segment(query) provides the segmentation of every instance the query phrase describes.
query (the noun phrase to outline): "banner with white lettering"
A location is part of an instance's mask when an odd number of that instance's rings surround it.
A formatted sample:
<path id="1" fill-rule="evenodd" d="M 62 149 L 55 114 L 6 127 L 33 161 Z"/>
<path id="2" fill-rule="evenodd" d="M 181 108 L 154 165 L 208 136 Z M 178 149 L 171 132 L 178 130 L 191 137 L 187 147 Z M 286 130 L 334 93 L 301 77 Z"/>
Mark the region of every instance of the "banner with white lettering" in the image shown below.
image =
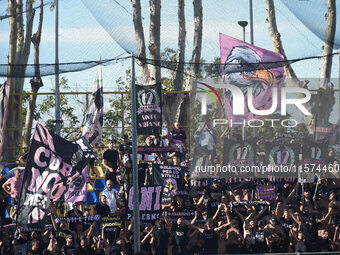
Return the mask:
<path id="1" fill-rule="evenodd" d="M 64 221 L 68 223 L 84 222 L 88 222 L 99 221 L 100 219 L 100 215 L 98 214 L 94 215 L 85 216 L 73 217 L 64 217 L 56 218 L 55 221 L 57 224 L 62 221 Z"/>
<path id="2" fill-rule="evenodd" d="M 53 133 L 48 131 L 45 127 L 37 123 L 34 135 L 33 136 L 28 156 L 23 180 L 23 184 L 18 204 L 17 226 L 33 229 L 44 229 L 45 224 L 46 212 L 49 205 L 50 201 L 56 201 L 65 194 L 70 184 L 75 179 L 82 174 L 82 171 L 88 162 L 87 160 L 84 160 L 84 154 L 79 145 L 68 141 Z"/>
<path id="3" fill-rule="evenodd" d="M 256 159 L 256 138 L 252 138 L 244 141 L 240 141 L 234 140 L 224 139 L 223 156 L 223 165 L 225 166 L 229 165 L 238 167 L 241 166 L 248 165 L 246 166 L 251 166 L 255 165 Z"/>
<path id="4" fill-rule="evenodd" d="M 193 220 L 196 215 L 197 217 L 197 211 L 191 210 L 184 210 L 180 211 L 173 212 L 169 211 L 164 211 L 164 216 L 166 216 L 169 222 L 177 222 L 178 218 L 182 217 L 183 218 L 188 221 L 189 221 Z"/>
<path id="5" fill-rule="evenodd" d="M 161 87 L 161 83 L 150 86 L 140 86 L 136 85 L 136 97 L 137 113 L 136 117 L 137 121 L 137 132 L 139 135 L 144 134 L 148 135 L 153 134 L 161 134 L 162 124 L 162 112 Z"/>
<path id="6" fill-rule="evenodd" d="M 139 200 L 140 204 L 139 208 L 140 212 L 140 221 L 145 222 L 156 220 L 160 218 L 161 210 L 162 187 L 161 185 L 157 186 L 145 186 L 139 187 Z M 133 187 L 129 187 L 128 197 L 127 220 L 131 219 L 133 216 Z"/>
<path id="7" fill-rule="evenodd" d="M 188 169 L 187 167 L 177 166 L 170 166 L 157 164 L 153 164 L 152 167 L 153 185 L 163 185 L 162 205 L 171 203 L 172 197 L 177 194 L 184 190 L 185 179 Z"/>

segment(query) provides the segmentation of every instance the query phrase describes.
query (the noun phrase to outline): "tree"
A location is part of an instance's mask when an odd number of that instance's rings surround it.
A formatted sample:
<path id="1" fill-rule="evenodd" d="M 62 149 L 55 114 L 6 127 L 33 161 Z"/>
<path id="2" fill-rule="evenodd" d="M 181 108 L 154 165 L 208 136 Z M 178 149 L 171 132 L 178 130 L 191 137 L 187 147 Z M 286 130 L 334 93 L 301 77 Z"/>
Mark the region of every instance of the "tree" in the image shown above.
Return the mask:
<path id="1" fill-rule="evenodd" d="M 335 0 L 328 0 L 328 8 L 325 16 L 327 20 L 326 33 L 322 54 L 324 56 L 328 56 L 322 58 L 320 73 L 320 81 L 318 95 L 317 93 L 318 100 L 317 104 L 306 103 L 305 105 L 308 110 L 314 113 L 321 112 L 324 116 L 326 115 L 327 123 L 329 120 L 329 116 L 335 101 L 333 92 L 325 92 L 324 90 L 333 88 L 333 85 L 329 81 L 331 72 L 332 60 L 331 54 L 333 49 L 334 40 L 336 24 L 336 11 Z M 267 13 L 267 23 L 270 35 L 272 39 L 275 51 L 283 55 L 285 59 L 287 59 L 280 37 L 276 23 L 275 8 L 273 0 L 265 0 Z M 297 86 L 307 88 L 308 81 L 301 82 L 297 77 L 292 67 L 287 62 L 284 66 L 287 81 L 290 86 Z M 315 123 L 321 117 L 319 114 L 315 114 L 314 117 L 306 117 L 305 120 L 310 133 L 314 133 Z M 321 106 L 322 111 L 319 111 Z"/>
<path id="2" fill-rule="evenodd" d="M 183 91 L 184 70 L 185 52 L 186 30 L 184 0 L 178 0 L 178 19 L 179 29 L 178 40 L 178 44 L 177 55 L 168 60 L 172 62 L 178 62 L 171 67 L 172 70 L 176 70 L 174 73 L 174 78 L 172 82 L 171 90 L 178 91 Z M 183 95 L 175 93 L 171 93 L 167 94 L 163 94 L 163 121 L 167 127 L 176 121 L 176 117 L 180 103 L 181 99 Z"/>
<path id="3" fill-rule="evenodd" d="M 185 89 L 191 92 L 190 95 L 185 94 L 182 98 L 179 109 L 175 118 L 180 122 L 186 125 L 190 114 L 191 107 L 189 102 L 195 102 L 197 85 L 197 80 L 199 76 L 200 66 L 201 53 L 202 43 L 203 21 L 203 15 L 202 0 L 193 0 L 194 12 L 194 36 L 192 56 L 191 61 L 190 72 L 190 76 L 187 76 L 186 85 Z"/>
<path id="4" fill-rule="evenodd" d="M 30 47 L 32 32 L 33 21 L 35 13 L 32 7 L 32 0 L 26 0 L 26 22 L 25 24 L 26 32 L 24 31 L 23 8 L 23 0 L 8 0 L 9 26 L 10 31 L 8 63 L 9 64 L 8 71 L 8 79 L 10 83 L 10 93 L 16 93 L 16 96 L 10 96 L 8 104 L 8 111 L 12 114 L 9 114 L 7 119 L 5 133 L 3 157 L 3 161 L 14 165 L 17 158 L 17 146 L 20 142 L 21 132 L 20 123 L 21 125 L 21 98 L 20 94 L 23 90 L 25 71 L 26 73 L 26 66 L 30 52 Z"/>
<path id="5" fill-rule="evenodd" d="M 149 48 L 151 60 L 150 75 L 148 71 L 149 69 L 146 63 L 145 58 L 146 54 L 145 49 L 145 42 L 141 14 L 141 7 L 140 0 L 132 0 L 133 16 L 138 55 L 143 80 L 144 84 L 156 83 L 160 81 L 160 73 L 159 66 L 160 55 L 156 56 L 156 53 L 154 49 L 160 48 L 160 33 L 158 34 L 160 26 L 160 15 L 158 15 L 161 6 L 160 4 L 160 0 L 149 0 L 150 10 L 150 41 Z M 186 118 L 190 104 L 190 100 L 188 95 L 182 95 L 178 93 L 163 95 L 163 121 L 166 126 L 170 126 L 174 122 L 179 120 L 179 116 L 184 116 L 183 123 L 187 123 Z M 179 25 L 178 48 L 176 60 L 178 63 L 176 67 L 177 71 L 174 82 L 174 90 L 179 91 L 183 89 L 183 81 L 186 31 L 185 24 L 184 0 L 178 0 L 178 15 Z M 201 53 L 202 39 L 202 29 L 203 17 L 202 0 L 193 0 L 195 27 L 193 51 L 191 62 L 196 63 L 188 70 L 190 73 L 190 77 L 197 77 L 199 70 L 199 62 Z M 186 89 L 191 90 L 196 90 L 195 79 L 189 78 L 186 82 Z M 195 99 L 195 93 L 193 93 L 191 99 Z M 159 38 L 159 41 L 157 41 L 153 38 Z M 159 44 L 154 44 L 158 42 Z"/>
<path id="6" fill-rule="evenodd" d="M 35 76 L 30 80 L 31 88 L 31 93 L 38 93 L 39 88 L 43 86 L 42 80 L 40 76 L 39 55 L 39 47 L 41 39 L 42 26 L 43 22 L 43 0 L 40 0 L 40 10 L 39 21 L 37 31 L 32 37 L 31 40 L 33 44 L 34 48 L 34 56 L 35 72 Z M 31 94 L 30 97 L 25 120 L 25 125 L 23 137 L 23 147 L 28 148 L 30 141 L 32 130 L 32 126 L 36 104 L 37 94 Z"/>
<path id="7" fill-rule="evenodd" d="M 80 125 L 80 120 L 77 116 L 84 116 L 85 108 L 83 101 L 77 100 L 78 103 L 82 104 L 83 107 L 81 107 L 76 110 L 75 105 L 70 103 L 70 99 L 64 94 L 61 94 L 60 99 L 61 120 L 63 120 L 63 126 L 61 136 L 66 139 L 75 140 L 76 135 L 79 131 L 78 128 Z M 40 121 L 42 125 L 46 126 L 47 129 L 55 133 L 55 124 L 53 123 L 54 115 L 54 95 L 47 95 L 38 106 L 34 115 L 35 120 Z M 61 77 L 59 85 L 64 91 L 71 90 L 68 84 L 68 81 L 66 77 Z M 76 112 L 83 108 L 81 115 Z"/>

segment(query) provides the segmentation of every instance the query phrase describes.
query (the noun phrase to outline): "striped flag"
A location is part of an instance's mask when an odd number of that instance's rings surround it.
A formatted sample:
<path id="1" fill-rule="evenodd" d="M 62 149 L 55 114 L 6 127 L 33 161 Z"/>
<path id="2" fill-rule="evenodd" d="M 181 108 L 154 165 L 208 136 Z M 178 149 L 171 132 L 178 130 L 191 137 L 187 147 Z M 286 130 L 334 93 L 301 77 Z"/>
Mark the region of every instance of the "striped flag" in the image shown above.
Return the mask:
<path id="1" fill-rule="evenodd" d="M 0 159 L 1 161 L 3 148 L 4 140 L 4 133 L 6 124 L 7 112 L 9 96 L 10 88 L 9 82 L 5 82 L 4 84 L 0 84 Z"/>
<path id="2" fill-rule="evenodd" d="M 102 73 L 102 65 L 99 65 L 94 85 L 90 102 L 85 119 L 83 131 L 83 136 L 88 140 L 90 144 L 95 146 L 99 145 L 101 140 L 103 127 L 103 96 Z"/>

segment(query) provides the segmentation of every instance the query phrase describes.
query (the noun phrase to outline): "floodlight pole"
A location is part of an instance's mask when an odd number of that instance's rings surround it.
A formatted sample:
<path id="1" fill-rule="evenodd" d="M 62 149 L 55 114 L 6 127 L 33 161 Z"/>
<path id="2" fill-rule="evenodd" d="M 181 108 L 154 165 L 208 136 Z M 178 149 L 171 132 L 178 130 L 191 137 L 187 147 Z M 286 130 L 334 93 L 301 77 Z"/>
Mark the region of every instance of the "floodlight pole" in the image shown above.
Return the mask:
<path id="1" fill-rule="evenodd" d="M 243 42 L 245 42 L 245 28 L 248 24 L 248 22 L 246 21 L 238 21 L 238 24 L 242 27 L 243 31 Z M 242 141 L 246 140 L 245 139 L 245 128 L 246 127 L 242 126 Z"/>
<path id="2" fill-rule="evenodd" d="M 250 42 L 253 46 L 254 42 L 253 23 L 253 4 L 252 0 L 249 0 L 249 4 L 250 18 Z"/>
<path id="3" fill-rule="evenodd" d="M 55 3 L 56 14 L 55 15 L 55 114 L 56 134 L 60 136 L 61 130 L 60 109 L 60 100 L 59 81 L 59 63 L 58 54 L 59 56 L 58 49 L 58 0 L 56 0 Z"/>
<path id="4" fill-rule="evenodd" d="M 137 112 L 136 106 L 136 102 L 135 79 L 135 66 L 133 53 L 131 53 L 131 71 L 132 75 L 131 80 L 131 89 L 132 111 L 132 153 L 133 157 L 132 161 L 133 183 L 133 216 L 134 238 L 134 253 L 136 254 L 140 249 L 140 226 L 139 203 L 139 194 L 138 179 L 137 156 L 137 131 L 136 110 Z"/>
<path id="5" fill-rule="evenodd" d="M 338 128 L 339 136 L 339 147 L 340 145 L 340 49 L 339 47 L 338 54 L 338 69 L 339 67 L 338 73 L 339 71 L 338 76 L 339 76 L 338 79 L 338 88 L 339 104 L 338 108 L 339 112 L 339 118 L 338 122 L 339 124 Z"/>

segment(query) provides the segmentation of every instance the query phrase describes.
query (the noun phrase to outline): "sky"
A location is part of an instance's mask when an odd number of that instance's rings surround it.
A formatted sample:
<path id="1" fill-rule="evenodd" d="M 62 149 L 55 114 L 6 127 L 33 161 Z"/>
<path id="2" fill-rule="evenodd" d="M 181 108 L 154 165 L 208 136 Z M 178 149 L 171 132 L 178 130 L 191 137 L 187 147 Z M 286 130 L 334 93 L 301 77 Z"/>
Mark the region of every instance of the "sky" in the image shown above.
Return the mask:
<path id="1" fill-rule="evenodd" d="M 59 0 L 59 63 L 107 59 L 129 55 L 126 51 L 133 51 L 135 38 L 133 31 L 131 0 L 103 0 L 99 1 L 87 0 Z M 214 58 L 219 56 L 219 32 L 242 40 L 242 29 L 236 22 L 240 20 L 249 20 L 249 0 L 203 0 L 203 34 L 202 57 L 208 62 L 212 62 Z M 320 55 L 323 42 L 301 23 L 280 0 L 275 0 L 277 24 L 288 59 L 293 59 Z M 176 49 L 177 45 L 178 24 L 177 19 L 177 0 L 162 0 L 161 18 L 161 49 L 168 47 Z M 266 10 L 264 1 L 253 0 L 254 26 L 254 45 L 273 51 L 273 45 L 270 38 L 266 22 Z M 49 10 L 49 6 L 46 6 L 43 26 L 41 48 L 40 63 L 54 63 L 55 17 L 55 12 Z M 117 91 L 116 79 L 125 75 L 125 71 L 130 65 L 130 59 L 115 62 L 103 67 L 103 77 L 104 91 Z M 64 74 L 68 78 L 71 89 L 79 91 L 91 91 L 96 74 L 97 68 L 95 67 L 84 71 Z M 319 75 L 320 59 L 299 62 L 292 65 L 298 76 L 302 79 L 317 78 Z M 186 0 L 185 8 L 187 33 L 186 46 L 186 61 L 190 61 L 194 24 L 191 0 Z M 9 32 L 8 19 L 2 19 L 0 23 L 0 64 L 7 63 Z M 142 13 L 146 44 L 148 44 L 148 38 L 149 14 L 148 1 L 142 0 Z M 54 76 L 43 77 L 44 87 L 41 88 L 40 92 L 50 92 L 54 86 Z M 332 78 L 339 78 L 339 62 L 336 55 L 333 59 Z M 7 1 L 0 0 L 0 15 L 6 15 Z M 246 41 L 250 41 L 249 25 L 246 29 Z M 27 81 L 24 88 L 29 89 L 29 85 Z M 36 30 L 37 18 L 33 30 Z M 0 83 L 6 78 L 0 77 Z M 28 62 L 33 63 L 32 56 Z M 30 55 L 33 56 L 33 48 Z"/>

